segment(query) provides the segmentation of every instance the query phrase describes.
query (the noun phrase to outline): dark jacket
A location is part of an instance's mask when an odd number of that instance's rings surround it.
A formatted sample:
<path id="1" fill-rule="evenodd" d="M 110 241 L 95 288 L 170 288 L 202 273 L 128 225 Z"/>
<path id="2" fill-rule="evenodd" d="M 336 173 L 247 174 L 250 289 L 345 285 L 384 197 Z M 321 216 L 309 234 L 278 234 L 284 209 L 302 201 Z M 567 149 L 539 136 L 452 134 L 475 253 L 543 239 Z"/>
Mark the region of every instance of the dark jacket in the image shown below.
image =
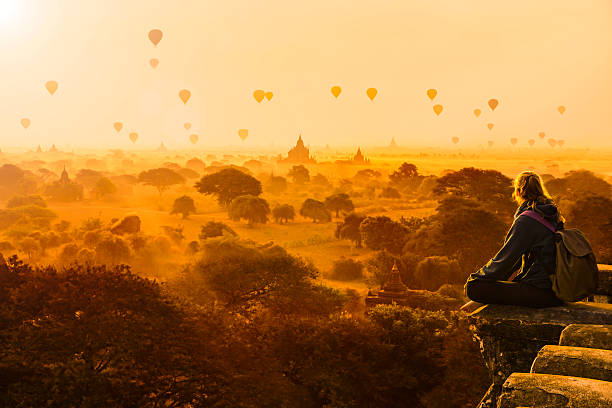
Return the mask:
<path id="1" fill-rule="evenodd" d="M 531 202 L 524 202 L 517 210 L 514 216 L 514 221 L 505 239 L 503 246 L 493 258 L 484 266 L 469 276 L 468 280 L 477 279 L 506 281 L 516 271 L 520 268 L 520 272 L 513 281 L 518 282 L 523 282 L 542 289 L 551 289 L 551 282 L 548 275 L 554 273 L 556 256 L 555 239 L 555 234 L 539 222 L 527 216 L 520 216 L 521 213 L 527 210 L 533 210 L 539 213 L 557 229 L 563 229 L 563 223 L 555 205 L 551 203 L 547 204 L 535 204 Z"/>

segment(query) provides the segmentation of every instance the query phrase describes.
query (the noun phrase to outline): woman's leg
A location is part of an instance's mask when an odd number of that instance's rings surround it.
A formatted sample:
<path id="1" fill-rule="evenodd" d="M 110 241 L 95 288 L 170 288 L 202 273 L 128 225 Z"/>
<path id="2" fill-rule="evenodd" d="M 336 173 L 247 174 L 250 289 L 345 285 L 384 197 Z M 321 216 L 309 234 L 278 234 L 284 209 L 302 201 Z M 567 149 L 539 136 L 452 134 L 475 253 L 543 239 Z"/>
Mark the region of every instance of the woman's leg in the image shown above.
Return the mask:
<path id="1" fill-rule="evenodd" d="M 553 290 L 542 289 L 523 283 L 518 282 L 498 281 L 493 281 L 473 279 L 467 282 L 466 287 L 466 294 L 471 300 L 482 303 L 491 304 L 498 304 L 515 305 L 533 307 L 547 307 L 560 305 L 563 303 L 554 294 Z"/>

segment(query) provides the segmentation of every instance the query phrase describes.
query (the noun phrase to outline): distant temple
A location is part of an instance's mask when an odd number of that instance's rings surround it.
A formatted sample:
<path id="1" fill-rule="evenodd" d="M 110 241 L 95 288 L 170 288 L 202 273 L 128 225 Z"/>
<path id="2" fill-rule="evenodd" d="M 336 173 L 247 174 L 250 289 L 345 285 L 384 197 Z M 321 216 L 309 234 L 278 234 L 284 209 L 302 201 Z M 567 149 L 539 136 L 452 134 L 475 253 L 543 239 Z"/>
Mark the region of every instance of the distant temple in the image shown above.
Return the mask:
<path id="1" fill-rule="evenodd" d="M 291 149 L 288 153 L 287 158 L 281 160 L 282 162 L 295 163 L 315 163 L 315 159 L 310 156 L 309 148 L 305 147 L 304 143 L 300 134 L 295 147 Z"/>
<path id="2" fill-rule="evenodd" d="M 41 153 L 42 151 L 42 149 L 40 145 L 39 144 L 36 150 L 37 153 Z"/>
<path id="3" fill-rule="evenodd" d="M 353 159 L 345 160 L 338 160 L 337 159 L 336 164 L 342 164 L 346 165 L 349 164 L 362 165 L 369 164 L 370 160 L 365 157 L 362 153 L 359 147 L 356 153 L 352 158 Z"/>
<path id="4" fill-rule="evenodd" d="M 54 143 L 49 150 L 49 152 L 58 152 L 58 150 L 55 145 Z"/>
<path id="5" fill-rule="evenodd" d="M 408 289 L 403 283 L 398 269 L 396 263 L 394 263 L 390 275 L 380 291 L 376 295 L 369 292 L 366 298 L 366 307 L 371 307 L 380 304 L 391 304 L 396 303 L 401 305 L 405 303 L 408 298 Z"/>
<path id="6" fill-rule="evenodd" d="M 390 143 L 389 146 L 390 148 L 394 148 L 398 146 L 396 143 L 395 139 L 393 138 L 392 138 Z"/>
<path id="7" fill-rule="evenodd" d="M 70 180 L 69 176 L 64 165 L 64 168 L 61 174 L 60 179 L 46 186 L 45 191 L 45 195 L 49 196 L 52 200 L 68 202 L 81 200 L 83 197 L 83 186 Z"/>
<path id="8" fill-rule="evenodd" d="M 158 152 L 166 152 L 167 150 L 167 149 L 164 143 L 162 142 L 161 142 L 159 147 L 155 150 Z"/>
<path id="9" fill-rule="evenodd" d="M 369 164 L 370 161 L 364 156 L 363 155 L 359 147 L 358 149 L 352 160 L 354 164 Z"/>

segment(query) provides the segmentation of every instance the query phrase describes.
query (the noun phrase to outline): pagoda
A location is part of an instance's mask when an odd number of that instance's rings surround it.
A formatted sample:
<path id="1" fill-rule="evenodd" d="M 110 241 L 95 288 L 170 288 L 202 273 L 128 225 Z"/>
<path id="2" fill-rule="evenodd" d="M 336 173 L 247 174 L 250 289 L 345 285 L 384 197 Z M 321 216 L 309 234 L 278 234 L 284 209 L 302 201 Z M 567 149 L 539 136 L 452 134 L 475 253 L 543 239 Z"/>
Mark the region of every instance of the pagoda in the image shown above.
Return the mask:
<path id="1" fill-rule="evenodd" d="M 391 272 L 386 282 L 378 292 L 377 295 L 369 292 L 366 298 L 366 307 L 372 307 L 378 304 L 391 304 L 395 303 L 400 304 L 405 304 L 409 296 L 408 289 L 401 279 L 400 273 L 396 263 L 394 262 Z"/>
<path id="2" fill-rule="evenodd" d="M 279 161 L 290 163 L 315 163 L 315 161 L 310 155 L 309 148 L 305 147 L 304 143 L 300 134 L 295 147 L 289 150 L 287 158 L 286 158 Z"/>
<path id="3" fill-rule="evenodd" d="M 363 155 L 359 147 L 358 149 L 352 160 L 353 164 L 369 164 L 370 161 Z"/>

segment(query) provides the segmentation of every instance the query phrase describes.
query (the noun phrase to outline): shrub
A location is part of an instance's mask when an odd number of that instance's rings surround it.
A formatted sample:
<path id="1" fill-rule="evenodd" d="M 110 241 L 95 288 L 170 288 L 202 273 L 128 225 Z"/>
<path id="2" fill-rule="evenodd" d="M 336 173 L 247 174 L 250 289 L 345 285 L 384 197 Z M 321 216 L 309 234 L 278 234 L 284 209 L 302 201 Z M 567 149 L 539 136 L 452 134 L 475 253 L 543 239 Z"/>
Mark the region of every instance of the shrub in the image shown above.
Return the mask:
<path id="1" fill-rule="evenodd" d="M 364 267 L 362 263 L 354 260 L 350 258 L 342 258 L 335 261 L 329 278 L 337 280 L 349 281 L 363 278 L 363 271 Z"/>

